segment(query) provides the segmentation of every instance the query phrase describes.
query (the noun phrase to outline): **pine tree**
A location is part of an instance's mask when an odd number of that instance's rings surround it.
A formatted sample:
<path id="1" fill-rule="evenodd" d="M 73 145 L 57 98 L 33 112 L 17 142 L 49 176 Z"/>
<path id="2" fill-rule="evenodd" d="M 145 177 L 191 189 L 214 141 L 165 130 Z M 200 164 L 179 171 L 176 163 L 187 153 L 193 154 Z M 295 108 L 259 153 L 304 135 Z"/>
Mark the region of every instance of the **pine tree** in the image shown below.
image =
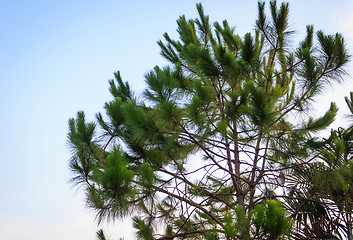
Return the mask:
<path id="1" fill-rule="evenodd" d="M 180 40 L 174 40 L 165 32 L 163 41 L 158 42 L 163 57 L 169 61 L 170 65 L 162 68 L 157 66 L 145 76 L 147 88 L 139 97 L 122 78 L 118 71 L 115 75 L 115 79 L 109 82 L 112 101 L 105 103 L 106 115 L 96 114 L 97 122 L 87 122 L 83 112 L 79 112 L 76 118 L 70 119 L 68 139 L 73 151 L 70 165 L 73 175 L 72 181 L 86 191 L 87 206 L 96 211 L 98 222 L 133 216 L 133 224 L 138 239 L 259 239 L 352 238 L 352 227 L 350 223 L 352 216 L 353 167 L 351 160 L 351 150 L 352 128 L 333 131 L 329 139 L 318 139 L 317 132 L 328 127 L 333 121 L 338 109 L 333 102 L 323 117 L 315 118 L 310 117 L 312 100 L 321 93 L 327 84 L 342 81 L 345 66 L 349 60 L 343 37 L 339 34 L 327 35 L 321 31 L 315 32 L 313 26 L 307 26 L 305 39 L 295 48 L 289 43 L 293 33 L 288 24 L 289 7 L 287 3 L 278 4 L 273 0 L 269 4 L 270 16 L 266 15 L 264 2 L 258 2 L 258 15 L 255 32 L 239 36 L 226 20 L 212 25 L 201 4 L 197 4 L 199 19 L 188 20 L 182 15 L 177 22 Z M 347 98 L 348 105 L 352 110 L 353 103 Z M 333 212 L 340 214 L 341 218 L 332 215 Z"/>

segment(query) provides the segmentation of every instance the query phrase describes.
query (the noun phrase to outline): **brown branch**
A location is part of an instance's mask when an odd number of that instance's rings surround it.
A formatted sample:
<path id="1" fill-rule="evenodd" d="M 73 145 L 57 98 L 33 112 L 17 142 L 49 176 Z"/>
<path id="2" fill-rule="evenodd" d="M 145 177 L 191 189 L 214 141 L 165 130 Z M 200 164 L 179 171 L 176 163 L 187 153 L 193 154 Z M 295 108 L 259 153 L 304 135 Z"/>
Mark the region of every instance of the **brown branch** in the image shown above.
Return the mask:
<path id="1" fill-rule="evenodd" d="M 154 188 L 160 192 L 177 199 L 190 205 L 200 210 L 206 214 L 211 218 L 218 224 L 222 227 L 224 227 L 223 223 L 214 215 L 209 211 L 205 208 L 199 204 L 192 201 L 184 197 L 182 197 L 178 195 L 171 193 L 164 189 L 160 188 L 154 186 Z"/>
<path id="2" fill-rule="evenodd" d="M 119 127 L 116 127 L 113 133 L 112 133 L 110 138 L 103 148 L 103 150 L 101 154 L 100 159 L 103 159 L 104 154 L 106 149 L 115 136 L 116 132 L 117 134 L 118 128 Z"/>
<path id="3" fill-rule="evenodd" d="M 262 138 L 262 133 L 261 128 L 259 134 L 257 141 L 256 147 L 255 149 L 255 153 L 251 175 L 251 179 L 250 184 L 248 189 L 250 190 L 249 205 L 249 209 L 250 211 L 253 207 L 253 205 L 255 190 L 255 178 L 257 165 L 259 158 L 258 159 L 260 148 L 260 146 Z"/>
<path id="4" fill-rule="evenodd" d="M 241 164 L 239 154 L 239 142 L 238 138 L 237 125 L 236 121 L 233 122 L 234 127 L 233 128 L 234 148 L 233 152 L 234 156 L 234 164 L 236 180 L 235 188 L 236 188 L 237 199 L 240 205 L 243 206 L 244 206 L 244 195 L 242 187 L 240 180 L 240 168 Z"/>
<path id="5" fill-rule="evenodd" d="M 222 202 L 228 206 L 228 207 L 232 208 L 233 206 L 232 204 L 216 195 L 199 186 L 197 186 L 186 179 L 185 177 L 183 178 L 178 175 L 168 171 L 169 170 L 163 169 L 161 169 L 159 170 L 170 175 L 184 182 L 193 187 L 197 187 L 196 188 L 204 193 L 209 196 Z"/>
<path id="6" fill-rule="evenodd" d="M 178 233 L 170 236 L 166 236 L 156 239 L 159 240 L 169 240 L 179 237 L 184 237 L 190 235 L 198 234 L 206 232 L 208 230 L 194 230 L 192 231 L 185 232 L 181 233 Z"/>

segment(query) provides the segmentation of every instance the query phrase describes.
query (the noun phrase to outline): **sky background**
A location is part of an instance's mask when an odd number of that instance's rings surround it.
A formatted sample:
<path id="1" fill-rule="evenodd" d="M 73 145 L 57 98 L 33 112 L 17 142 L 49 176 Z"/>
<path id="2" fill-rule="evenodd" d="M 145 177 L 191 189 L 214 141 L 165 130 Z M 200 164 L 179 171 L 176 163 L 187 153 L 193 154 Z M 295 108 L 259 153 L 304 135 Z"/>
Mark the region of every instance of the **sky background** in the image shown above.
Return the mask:
<path id="1" fill-rule="evenodd" d="M 167 64 L 160 55 L 156 42 L 160 39 L 165 31 L 176 38 L 176 21 L 179 16 L 185 14 L 187 18 L 194 18 L 198 15 L 194 4 L 201 1 L 186 0 L 174 1 L 169 0 L 131 1 L 55 0 L 0 0 L 0 143 L 0 240 L 34 239 L 39 240 L 49 239 L 54 240 L 64 239 L 93 240 L 97 229 L 102 227 L 113 240 L 123 236 L 125 240 L 134 240 L 133 230 L 129 226 L 129 221 L 118 221 L 114 224 L 104 224 L 98 227 L 94 219 L 94 213 L 85 208 L 84 196 L 69 185 L 70 173 L 68 166 L 70 154 L 67 144 L 68 119 L 76 116 L 77 111 L 84 110 L 88 120 L 94 120 L 95 113 L 102 112 L 104 102 L 112 100 L 108 88 L 108 80 L 113 78 L 113 73 L 119 70 L 124 81 L 128 81 L 137 92 L 141 92 L 145 86 L 144 75 L 156 65 L 163 66 Z M 326 33 L 342 32 L 352 55 L 353 53 L 353 0 L 296 0 L 290 2 L 290 27 L 297 32 L 293 38 L 293 43 L 302 38 L 307 24 L 314 24 L 316 30 L 322 30 Z M 257 0 L 210 0 L 202 1 L 206 14 L 210 15 L 211 22 L 227 19 L 241 36 L 254 29 L 254 25 L 257 14 Z M 329 101 L 336 101 L 340 107 L 339 120 L 332 127 L 344 126 L 348 124 L 342 117 L 347 111 L 343 98 L 353 91 L 353 79 L 348 75 L 344 84 L 329 86 L 323 97 L 317 99 L 315 106 L 317 114 L 324 112 L 329 106 Z M 353 76 L 353 68 L 351 63 L 346 69 Z"/>

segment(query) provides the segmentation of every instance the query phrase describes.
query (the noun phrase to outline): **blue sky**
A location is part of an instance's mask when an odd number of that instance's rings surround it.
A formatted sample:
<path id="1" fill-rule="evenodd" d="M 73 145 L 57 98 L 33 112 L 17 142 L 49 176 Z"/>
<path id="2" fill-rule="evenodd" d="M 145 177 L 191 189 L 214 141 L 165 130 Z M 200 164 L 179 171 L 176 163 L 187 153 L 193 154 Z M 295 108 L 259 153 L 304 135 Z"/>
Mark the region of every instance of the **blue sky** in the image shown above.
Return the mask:
<path id="1" fill-rule="evenodd" d="M 164 66 L 166 62 L 160 56 L 156 41 L 162 38 L 163 33 L 167 32 L 172 36 L 176 36 L 176 19 L 184 13 L 188 18 L 196 17 L 195 3 L 201 1 L 185 0 L 176 1 L 164 0 L 136 1 L 50 0 L 40 1 L 0 0 L 0 100 L 1 166 L 0 183 L 0 225 L 1 239 L 11 240 L 26 239 L 53 239 L 95 239 L 96 224 L 92 213 L 85 209 L 82 193 L 76 193 L 68 183 L 70 173 L 67 166 L 70 155 L 66 142 L 67 126 L 68 119 L 75 116 L 78 110 L 84 110 L 89 120 L 93 120 L 95 113 L 101 111 L 104 102 L 109 101 L 108 80 L 113 78 L 113 72 L 120 70 L 124 80 L 129 82 L 139 92 L 144 88 L 144 74 L 156 65 Z M 344 0 L 338 1 L 296 0 L 290 1 L 291 11 L 290 16 L 291 28 L 297 31 L 296 38 L 305 32 L 305 24 L 314 24 L 316 30 L 323 30 L 327 33 L 343 32 L 349 49 L 353 54 L 353 29 L 350 25 L 353 19 L 353 1 Z M 211 21 L 227 19 L 240 35 L 252 30 L 257 13 L 257 1 L 241 0 L 202 1 L 206 14 L 210 15 Z M 344 84 L 331 86 L 322 98 L 317 99 L 316 109 L 318 113 L 327 109 L 330 101 L 336 101 L 341 110 L 340 116 L 347 112 L 342 98 L 353 91 L 352 77 L 347 77 Z M 118 221 L 113 225 L 103 224 L 103 228 L 115 239 L 125 236 L 125 240 L 134 239 L 133 234 L 127 225 Z M 353 69 L 351 65 L 347 69 L 353 76 Z M 346 123 L 341 119 L 335 126 Z"/>

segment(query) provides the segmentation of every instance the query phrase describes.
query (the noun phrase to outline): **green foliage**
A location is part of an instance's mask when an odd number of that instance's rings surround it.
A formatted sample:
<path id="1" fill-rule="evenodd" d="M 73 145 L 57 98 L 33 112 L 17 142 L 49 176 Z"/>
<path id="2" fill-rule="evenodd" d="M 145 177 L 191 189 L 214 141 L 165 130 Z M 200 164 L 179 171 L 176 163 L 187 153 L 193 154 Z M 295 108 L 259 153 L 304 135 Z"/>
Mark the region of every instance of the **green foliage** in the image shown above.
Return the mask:
<path id="1" fill-rule="evenodd" d="M 96 234 L 97 238 L 100 240 L 107 240 L 107 238 L 106 238 L 103 230 L 101 229 L 97 231 Z"/>
<path id="2" fill-rule="evenodd" d="M 286 216 L 286 210 L 282 207 L 280 202 L 273 200 L 268 200 L 261 204 L 256 205 L 254 209 L 247 214 L 241 206 L 237 207 L 235 210 L 235 214 L 225 213 L 223 219 L 224 223 L 224 232 L 227 239 L 273 239 L 285 239 L 291 234 L 292 224 L 292 220 Z"/>
<path id="3" fill-rule="evenodd" d="M 165 32 L 163 41 L 158 41 L 162 55 L 171 65 L 164 67 L 156 67 L 145 75 L 146 88 L 138 98 L 117 71 L 114 80 L 108 81 L 113 99 L 104 105 L 105 114 L 98 113 L 96 122 L 87 122 L 83 112 L 79 112 L 75 118 L 69 120 L 68 140 L 73 153 L 68 165 L 73 173 L 72 182 L 85 190 L 87 205 L 96 211 L 98 221 L 107 220 L 132 216 L 137 239 L 210 239 L 353 239 L 351 226 L 353 205 L 353 170 L 352 155 L 353 126 L 332 130 L 329 138 L 322 138 L 323 130 L 327 129 L 334 120 L 338 110 L 334 102 L 323 116 L 314 119 L 311 113 L 313 100 L 332 82 L 340 82 L 346 73 L 344 68 L 350 58 L 345 47 L 344 38 L 339 34 L 327 35 L 321 31 L 315 32 L 312 25 L 306 26 L 306 36 L 296 47 L 291 44 L 294 31 L 289 28 L 289 4 L 270 1 L 267 16 L 265 2 L 258 2 L 258 18 L 253 32 L 240 36 L 226 21 L 211 23 L 201 4 L 195 5 L 200 18 L 188 20 L 184 15 L 177 20 L 179 39 L 174 40 Z M 353 114 L 353 94 L 345 101 Z"/>
<path id="4" fill-rule="evenodd" d="M 93 171 L 92 179 L 94 180 L 95 184 L 89 186 L 87 194 L 87 202 L 88 206 L 98 211 L 97 218 L 100 223 L 105 218 L 110 219 L 114 219 L 117 217 L 122 217 L 129 213 L 131 206 L 128 202 L 135 198 L 136 191 L 133 185 L 134 172 L 128 169 L 121 153 L 117 148 L 112 153 L 107 156 L 105 163 L 97 166 Z"/>
<path id="5" fill-rule="evenodd" d="M 148 193 L 152 191 L 153 185 L 154 181 L 155 183 L 155 178 L 153 169 L 150 167 L 148 163 L 144 163 L 140 165 L 140 186 L 144 189 L 146 189 L 143 191 L 146 191 L 146 195 L 148 195 Z"/>
<path id="6" fill-rule="evenodd" d="M 103 169 L 96 169 L 94 176 L 96 177 L 95 181 L 103 187 L 103 188 L 111 193 L 113 197 L 121 197 L 128 193 L 129 193 L 133 190 L 131 186 L 131 182 L 134 176 L 134 172 L 127 169 L 126 164 L 119 150 L 115 149 L 112 153 L 107 156 L 105 164 Z"/>
<path id="7" fill-rule="evenodd" d="M 133 216 L 133 227 L 138 230 L 137 231 L 136 233 L 137 239 L 144 240 L 154 240 L 153 235 L 153 229 L 140 218 L 135 216 L 134 218 Z"/>
<path id="8" fill-rule="evenodd" d="M 128 82 L 123 83 L 122 79 L 120 75 L 120 73 L 119 71 L 114 74 L 116 80 L 118 84 L 118 88 L 116 85 L 114 81 L 113 80 L 109 81 L 110 89 L 109 89 L 111 93 L 115 98 L 120 97 L 124 103 L 125 102 L 129 100 L 135 101 L 134 100 L 134 95 L 129 86 Z"/>
<path id="9" fill-rule="evenodd" d="M 252 213 L 252 220 L 254 224 L 256 230 L 256 235 L 261 237 L 261 239 L 281 239 L 286 237 L 290 235 L 291 231 L 292 220 L 286 216 L 286 212 L 282 207 L 280 202 L 272 200 L 268 200 L 264 205 L 257 205 L 254 209 Z"/>
<path id="10" fill-rule="evenodd" d="M 321 117 L 315 120 L 311 119 L 310 118 L 308 122 L 306 128 L 311 130 L 313 131 L 317 130 L 321 130 L 327 127 L 333 122 L 335 117 L 338 110 L 338 109 L 334 103 L 331 103 L 330 109 Z"/>
<path id="11" fill-rule="evenodd" d="M 70 132 L 68 136 L 70 143 L 74 145 L 76 148 L 80 148 L 81 146 L 85 144 L 87 145 L 93 141 L 93 137 L 96 125 L 95 123 L 86 123 L 85 120 L 85 116 L 83 112 L 78 112 L 77 114 L 77 118 L 75 119 L 70 119 L 69 122 L 69 132 Z"/>

